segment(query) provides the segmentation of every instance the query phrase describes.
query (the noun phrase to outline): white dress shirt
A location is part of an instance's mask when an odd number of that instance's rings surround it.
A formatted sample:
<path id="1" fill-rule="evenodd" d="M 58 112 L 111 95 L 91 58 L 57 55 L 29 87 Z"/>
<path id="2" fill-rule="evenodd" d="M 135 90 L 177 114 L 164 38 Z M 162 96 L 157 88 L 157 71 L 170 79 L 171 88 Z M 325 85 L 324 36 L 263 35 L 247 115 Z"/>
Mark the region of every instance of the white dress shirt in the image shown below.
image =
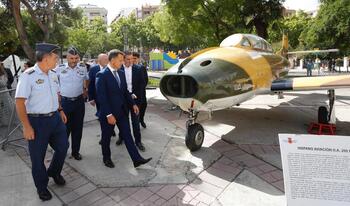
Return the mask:
<path id="1" fill-rule="evenodd" d="M 127 68 L 124 64 L 124 68 L 127 85 L 127 88 L 130 93 L 132 93 L 132 65 L 131 65 L 128 67 Z"/>

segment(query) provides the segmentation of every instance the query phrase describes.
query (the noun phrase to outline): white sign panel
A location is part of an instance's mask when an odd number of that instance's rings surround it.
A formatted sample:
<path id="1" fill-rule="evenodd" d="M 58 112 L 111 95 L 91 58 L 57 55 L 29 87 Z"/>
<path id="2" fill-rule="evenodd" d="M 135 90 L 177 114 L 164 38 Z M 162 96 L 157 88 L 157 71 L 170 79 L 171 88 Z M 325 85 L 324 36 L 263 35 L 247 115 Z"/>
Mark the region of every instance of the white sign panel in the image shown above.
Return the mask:
<path id="1" fill-rule="evenodd" d="M 307 135 L 285 134 L 279 134 L 279 140 L 281 152 L 284 180 L 285 190 L 288 206 L 308 206 L 312 205 L 323 206 L 350 206 L 350 136 Z"/>

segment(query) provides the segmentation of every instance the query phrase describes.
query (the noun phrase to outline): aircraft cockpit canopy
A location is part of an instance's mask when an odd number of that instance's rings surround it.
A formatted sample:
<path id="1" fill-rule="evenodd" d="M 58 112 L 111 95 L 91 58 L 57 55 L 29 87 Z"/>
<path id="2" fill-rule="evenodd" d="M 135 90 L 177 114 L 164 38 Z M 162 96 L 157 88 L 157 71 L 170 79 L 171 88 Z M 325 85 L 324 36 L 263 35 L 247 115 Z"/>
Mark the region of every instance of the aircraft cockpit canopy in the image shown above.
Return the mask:
<path id="1" fill-rule="evenodd" d="M 270 52 L 272 52 L 272 48 L 270 44 L 267 41 L 260 37 L 255 35 L 249 34 L 235 34 L 226 38 L 221 42 L 220 47 L 236 47 L 252 49 L 256 50 L 260 50 Z"/>

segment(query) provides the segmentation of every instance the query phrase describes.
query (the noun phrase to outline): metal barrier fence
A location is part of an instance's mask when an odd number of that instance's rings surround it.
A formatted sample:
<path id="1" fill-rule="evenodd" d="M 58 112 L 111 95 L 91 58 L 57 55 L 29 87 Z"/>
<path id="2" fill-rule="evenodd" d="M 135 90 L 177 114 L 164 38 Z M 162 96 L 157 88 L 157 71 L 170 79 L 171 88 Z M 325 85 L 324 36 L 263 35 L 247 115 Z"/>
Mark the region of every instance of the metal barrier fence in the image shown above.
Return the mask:
<path id="1" fill-rule="evenodd" d="M 6 89 L 6 87 L 4 88 L 0 88 L 0 129 L 1 133 L 0 138 L 0 144 L 2 149 L 5 150 L 6 146 L 10 144 L 16 146 L 26 149 L 26 147 L 20 144 L 16 144 L 15 142 L 23 139 L 22 135 L 19 135 L 22 137 L 18 138 L 11 138 L 15 135 L 13 135 L 16 131 L 17 130 L 21 130 L 21 125 L 16 113 L 14 96 L 15 94 L 15 90 L 17 89 Z"/>

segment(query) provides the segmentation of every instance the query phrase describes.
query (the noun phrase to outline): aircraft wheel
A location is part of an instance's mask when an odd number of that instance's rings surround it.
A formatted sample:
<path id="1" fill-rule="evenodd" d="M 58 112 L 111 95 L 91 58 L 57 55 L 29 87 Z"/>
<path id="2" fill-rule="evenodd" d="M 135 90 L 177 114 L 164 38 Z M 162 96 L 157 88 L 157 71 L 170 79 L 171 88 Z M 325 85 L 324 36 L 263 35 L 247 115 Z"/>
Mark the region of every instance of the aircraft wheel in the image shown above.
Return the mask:
<path id="1" fill-rule="evenodd" d="M 328 124 L 328 111 L 326 107 L 324 106 L 320 106 L 318 109 L 318 123 L 324 124 Z"/>
<path id="2" fill-rule="evenodd" d="M 187 132 L 185 140 L 187 148 L 191 151 L 196 151 L 201 148 L 204 138 L 204 130 L 202 126 L 200 124 L 196 123 L 195 124 L 189 125 L 187 129 Z"/>

